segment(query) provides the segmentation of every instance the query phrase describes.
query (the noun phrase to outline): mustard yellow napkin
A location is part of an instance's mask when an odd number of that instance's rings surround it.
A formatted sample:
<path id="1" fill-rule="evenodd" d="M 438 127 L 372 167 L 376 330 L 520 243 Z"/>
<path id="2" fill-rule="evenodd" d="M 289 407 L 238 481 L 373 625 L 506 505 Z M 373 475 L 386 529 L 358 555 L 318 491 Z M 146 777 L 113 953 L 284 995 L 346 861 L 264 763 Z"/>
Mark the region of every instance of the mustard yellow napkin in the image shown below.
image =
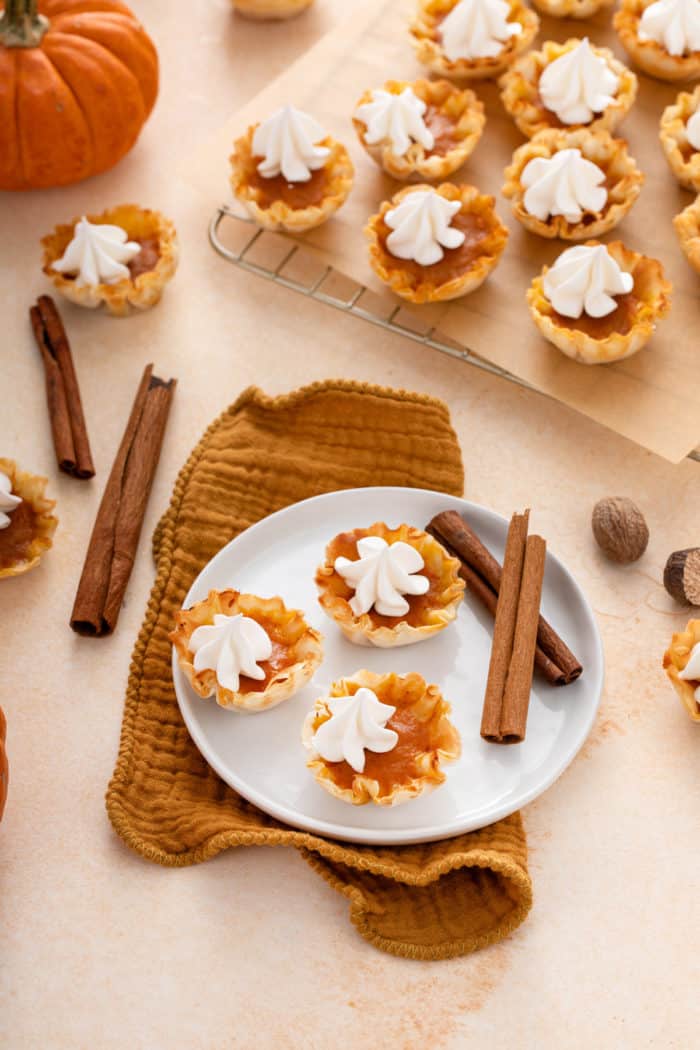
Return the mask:
<path id="1" fill-rule="evenodd" d="M 295 847 L 314 870 L 349 899 L 351 920 L 365 939 L 385 951 L 412 958 L 435 959 L 464 954 L 501 939 L 523 921 L 530 908 L 532 894 L 525 837 L 519 813 L 477 832 L 426 845 L 383 848 L 345 844 L 291 829 L 265 815 L 234 792 L 208 767 L 189 737 L 178 708 L 172 683 L 168 633 L 194 577 L 221 547 L 255 521 L 291 503 L 323 492 L 370 485 L 404 485 L 462 494 L 464 479 L 460 451 L 444 404 L 424 396 L 342 381 L 327 381 L 274 399 L 251 387 L 206 432 L 179 475 L 170 505 L 153 536 L 157 575 L 133 655 L 117 765 L 107 793 L 107 809 L 114 828 L 127 844 L 149 859 L 168 866 L 192 865 L 236 845 L 286 845 Z"/>

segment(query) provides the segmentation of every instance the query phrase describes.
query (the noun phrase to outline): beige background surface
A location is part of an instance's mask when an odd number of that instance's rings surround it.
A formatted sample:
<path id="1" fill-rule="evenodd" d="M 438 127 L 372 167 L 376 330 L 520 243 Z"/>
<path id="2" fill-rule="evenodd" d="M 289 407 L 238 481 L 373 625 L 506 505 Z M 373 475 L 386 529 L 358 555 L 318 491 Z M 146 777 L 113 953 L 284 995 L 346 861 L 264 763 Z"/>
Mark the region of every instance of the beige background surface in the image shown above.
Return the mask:
<path id="1" fill-rule="evenodd" d="M 696 1045 L 700 1011 L 699 734 L 686 718 L 658 666 L 668 636 L 685 622 L 658 582 L 668 552 L 698 542 L 700 466 L 689 462 L 673 467 L 559 405 L 272 288 L 231 268 L 211 252 L 204 234 L 210 208 L 172 177 L 179 159 L 332 24 L 347 2 L 324 0 L 293 26 L 258 28 L 233 18 L 226 0 L 195 0 L 187 5 L 141 0 L 137 9 L 158 43 L 163 61 L 161 101 L 136 150 L 115 172 L 70 190 L 0 199 L 2 405 L 0 447 L 27 467 L 49 474 L 61 521 L 55 548 L 37 572 L 0 586 L 0 700 L 8 713 L 12 792 L 0 834 L 0 1044 L 4 1050 L 284 1048 L 330 1050 L 371 1045 L 378 1050 L 539 1047 L 690 1047 Z M 107 823 L 102 797 L 114 763 L 129 657 L 154 574 L 146 538 L 166 503 L 176 472 L 212 417 L 252 381 L 275 393 L 333 374 L 424 390 L 447 400 L 464 449 L 468 495 L 504 513 L 531 503 L 534 523 L 584 584 L 598 614 L 610 667 L 601 714 L 592 739 L 563 779 L 525 813 L 536 899 L 529 921 L 508 942 L 469 958 L 429 965 L 393 959 L 364 944 L 347 921 L 347 904 L 290 852 L 258 849 L 232 852 L 198 868 L 163 870 L 129 852 Z M 56 477 L 47 424 L 39 359 L 30 338 L 25 309 L 46 286 L 39 271 L 37 239 L 57 221 L 129 198 L 159 206 L 176 220 L 182 240 L 182 267 L 159 308 L 123 322 L 66 307 L 99 474 L 93 485 Z M 117 635 L 104 641 L 77 639 L 66 626 L 93 515 L 144 364 L 180 381 L 138 558 Z M 595 551 L 587 526 L 593 501 L 610 493 L 628 494 L 643 506 L 653 536 L 645 559 L 627 570 L 613 568 Z"/>

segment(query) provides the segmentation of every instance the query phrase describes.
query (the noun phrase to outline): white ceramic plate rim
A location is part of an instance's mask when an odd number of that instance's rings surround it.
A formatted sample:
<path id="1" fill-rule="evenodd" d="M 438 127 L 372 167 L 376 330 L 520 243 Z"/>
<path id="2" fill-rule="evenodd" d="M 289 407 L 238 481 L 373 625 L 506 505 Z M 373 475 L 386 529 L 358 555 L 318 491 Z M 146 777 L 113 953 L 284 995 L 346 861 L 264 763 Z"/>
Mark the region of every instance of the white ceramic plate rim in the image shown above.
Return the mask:
<path id="1" fill-rule="evenodd" d="M 189 699 L 195 695 L 179 666 L 174 646 L 172 652 L 172 668 L 175 691 L 180 711 L 192 739 L 206 761 L 225 782 L 247 800 L 269 815 L 302 831 L 351 842 L 375 845 L 417 844 L 452 837 L 487 826 L 510 815 L 547 791 L 569 766 L 587 739 L 597 716 L 604 679 L 604 655 L 602 642 L 593 611 L 580 585 L 562 562 L 549 550 L 547 558 L 553 560 L 575 592 L 595 646 L 596 658 L 593 667 L 587 665 L 586 674 L 589 681 L 595 677 L 591 690 L 594 695 L 587 721 L 583 724 L 577 740 L 563 753 L 551 773 L 529 790 L 523 790 L 516 799 L 493 804 L 477 820 L 466 821 L 458 819 L 437 825 L 428 832 L 418 834 L 410 829 L 388 829 L 360 828 L 306 816 L 293 808 L 271 802 L 219 760 L 192 714 Z M 327 501 L 356 492 L 365 497 L 373 492 L 378 496 L 417 494 L 449 500 L 453 508 L 458 506 L 466 516 L 473 510 L 491 515 L 507 528 L 507 520 L 492 510 L 474 502 L 431 490 L 396 486 L 377 486 L 358 489 L 345 489 L 322 494 L 287 506 L 255 523 L 224 546 L 202 569 L 192 584 L 183 603 L 185 608 L 192 604 L 202 575 L 214 570 L 244 535 L 249 542 L 251 535 L 262 528 L 269 529 L 302 507 L 320 507 Z"/>

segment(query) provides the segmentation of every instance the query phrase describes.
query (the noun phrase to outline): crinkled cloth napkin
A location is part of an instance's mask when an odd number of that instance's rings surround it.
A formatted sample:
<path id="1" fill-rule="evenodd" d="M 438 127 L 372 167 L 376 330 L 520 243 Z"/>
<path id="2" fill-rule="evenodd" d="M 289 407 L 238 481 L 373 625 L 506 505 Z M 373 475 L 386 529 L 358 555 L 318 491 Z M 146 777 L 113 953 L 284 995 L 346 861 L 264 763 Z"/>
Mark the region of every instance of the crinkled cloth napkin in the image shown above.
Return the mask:
<path id="1" fill-rule="evenodd" d="M 209 427 L 179 475 L 169 507 L 156 529 L 154 541 L 157 575 L 132 660 L 117 764 L 107 795 L 107 809 L 114 828 L 126 843 L 145 857 L 168 867 L 202 862 L 225 849 L 241 845 L 292 846 L 329 884 L 349 898 L 351 919 L 361 935 L 378 948 L 407 958 L 438 959 L 468 953 L 501 939 L 521 923 L 530 909 L 532 893 L 525 837 L 519 813 L 481 830 L 425 845 L 384 848 L 340 843 L 295 830 L 271 819 L 233 791 L 208 766 L 189 737 L 178 708 L 172 682 L 169 631 L 193 579 L 218 550 L 254 522 L 291 503 L 331 490 L 372 485 L 416 486 L 461 495 L 464 478 L 460 450 L 444 403 L 424 396 L 343 381 L 327 381 L 273 399 L 251 387 Z"/>

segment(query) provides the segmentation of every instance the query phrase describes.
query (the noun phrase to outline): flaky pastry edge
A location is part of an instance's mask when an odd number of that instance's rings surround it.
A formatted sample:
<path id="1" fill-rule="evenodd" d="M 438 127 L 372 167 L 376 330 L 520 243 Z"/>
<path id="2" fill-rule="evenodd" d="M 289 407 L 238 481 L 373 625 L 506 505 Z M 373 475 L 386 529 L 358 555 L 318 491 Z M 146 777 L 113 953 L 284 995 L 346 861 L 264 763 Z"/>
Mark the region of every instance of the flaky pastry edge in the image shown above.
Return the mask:
<path id="1" fill-rule="evenodd" d="M 429 792 L 444 782 L 446 776 L 441 767 L 442 762 L 448 763 L 460 758 L 461 744 L 458 731 L 449 719 L 451 708 L 436 685 L 428 685 L 422 677 L 414 672 L 402 676 L 394 673 L 380 674 L 361 669 L 348 677 L 333 682 L 329 694 L 330 698 L 348 696 L 354 693 L 353 685 L 373 689 L 382 703 L 388 703 L 398 708 L 401 697 L 409 689 L 416 688 L 417 696 L 408 706 L 415 709 L 428 708 L 428 716 L 420 721 L 435 720 L 437 732 L 434 744 L 430 751 L 418 753 L 416 759 L 420 775 L 403 784 L 398 784 L 386 795 L 381 795 L 379 781 L 356 772 L 350 788 L 342 788 L 334 780 L 329 765 L 314 749 L 313 738 L 319 727 L 332 716 L 325 697 L 317 699 L 313 708 L 306 716 L 302 729 L 302 742 L 310 754 L 307 763 L 321 787 L 340 800 L 353 805 L 362 805 L 370 802 L 384 806 L 397 806 Z"/>

